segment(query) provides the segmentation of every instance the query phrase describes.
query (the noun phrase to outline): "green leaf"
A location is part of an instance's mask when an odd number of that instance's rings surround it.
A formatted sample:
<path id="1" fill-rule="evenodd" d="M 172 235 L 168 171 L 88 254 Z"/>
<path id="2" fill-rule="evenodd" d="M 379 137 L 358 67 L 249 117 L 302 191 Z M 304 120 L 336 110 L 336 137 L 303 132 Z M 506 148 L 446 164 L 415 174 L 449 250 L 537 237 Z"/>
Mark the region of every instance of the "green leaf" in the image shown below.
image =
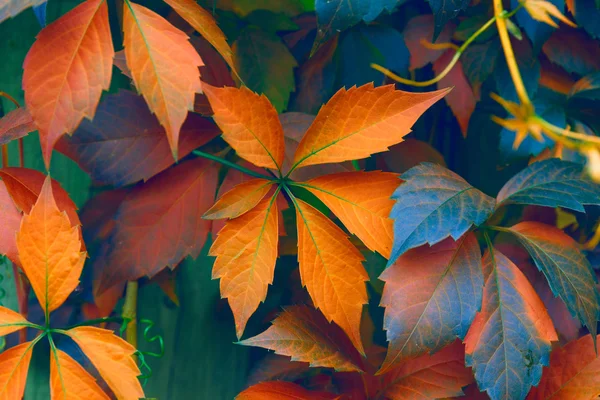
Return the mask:
<path id="1" fill-rule="evenodd" d="M 597 323 L 600 317 L 600 295 L 596 287 L 596 278 L 587 259 L 579 249 L 577 242 L 558 228 L 536 222 L 522 222 L 509 228 L 510 232 L 515 235 L 529 253 L 539 270 L 543 272 L 555 296 L 560 296 L 573 316 L 578 318 L 582 323 L 587 326 L 595 341 L 597 330 Z"/>
<path id="2" fill-rule="evenodd" d="M 495 203 L 493 199 L 473 187 L 462 178 L 453 172 L 438 165 L 430 163 L 422 163 L 403 174 L 400 178 L 404 181 L 391 197 L 396 200 L 390 216 L 394 221 L 394 242 L 391 256 L 388 266 L 393 264 L 397 258 L 408 250 L 426 243 L 433 245 L 450 236 L 456 240 L 464 234 L 474 225 L 478 226 L 486 221 L 494 209 Z"/>
<path id="3" fill-rule="evenodd" d="M 557 159 L 548 159 L 532 164 L 509 180 L 500 191 L 497 197 L 498 206 L 506 204 L 523 204 L 566 208 L 585 213 L 584 205 L 600 205 L 600 185 L 593 182 L 583 173 L 584 166 L 576 163 L 568 162 Z"/>
<path id="4" fill-rule="evenodd" d="M 252 91 L 266 95 L 279 113 L 286 109 L 289 101 L 290 93 L 295 90 L 294 69 L 297 65 L 296 61 L 287 48 L 278 37 L 254 28 L 247 28 L 240 36 L 233 46 L 236 68 L 244 82 Z"/>

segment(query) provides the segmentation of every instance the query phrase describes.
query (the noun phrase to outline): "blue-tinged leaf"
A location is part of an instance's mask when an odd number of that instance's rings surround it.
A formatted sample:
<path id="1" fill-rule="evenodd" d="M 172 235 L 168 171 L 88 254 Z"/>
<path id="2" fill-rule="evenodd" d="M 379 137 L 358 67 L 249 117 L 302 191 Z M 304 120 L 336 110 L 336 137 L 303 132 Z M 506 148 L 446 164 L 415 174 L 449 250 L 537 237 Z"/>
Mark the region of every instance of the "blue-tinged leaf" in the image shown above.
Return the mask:
<path id="1" fill-rule="evenodd" d="M 562 28 L 553 33 L 543 47 L 543 52 L 551 62 L 560 66 L 569 73 L 580 75 L 587 75 L 600 70 L 600 43 L 589 36 L 585 31 L 578 29 Z"/>
<path id="2" fill-rule="evenodd" d="M 399 258 L 396 263 L 385 270 L 380 277 L 385 283 L 381 304 L 385 309 L 384 326 L 389 344 L 386 358 L 378 374 L 380 374 L 407 360 L 427 353 L 432 354 L 450 344 L 457 338 L 464 338 L 477 312 L 481 308 L 483 280 L 480 247 L 473 233 L 468 233 L 457 241 L 447 239 L 433 247 L 425 246 L 410 250 Z"/>
<path id="3" fill-rule="evenodd" d="M 592 36 L 597 39 L 600 39 L 600 9 L 596 7 L 595 0 L 572 0 L 570 7 L 573 7 L 570 11 L 574 14 L 577 25 L 583 28 Z"/>
<path id="4" fill-rule="evenodd" d="M 334 35 L 356 24 L 361 21 L 363 17 L 369 13 L 370 4 L 370 0 L 315 0 L 315 10 L 317 15 L 318 27 L 317 33 L 313 47 L 313 54 L 318 47 Z"/>
<path id="5" fill-rule="evenodd" d="M 499 41 L 496 39 L 480 44 L 472 44 L 465 50 L 461 58 L 464 73 L 471 84 L 473 88 L 474 92 L 478 93 L 481 86 L 492 73 L 495 69 L 497 59 L 501 49 Z"/>
<path id="6" fill-rule="evenodd" d="M 530 97 L 534 98 L 539 86 L 539 81 L 541 73 L 541 67 L 538 59 L 534 54 L 529 42 L 525 38 L 522 40 L 512 40 L 512 44 L 516 57 L 518 66 L 524 82 L 525 87 Z M 499 57 L 494 75 L 497 89 L 499 95 L 506 100 L 517 102 L 519 100 L 509 71 L 504 57 Z"/>
<path id="7" fill-rule="evenodd" d="M 47 2 L 43 2 L 42 4 L 33 7 L 34 15 L 35 13 L 36 17 L 42 28 L 46 26 L 46 22 L 47 18 L 46 16 Z"/>
<path id="8" fill-rule="evenodd" d="M 583 165 L 558 159 L 546 159 L 532 164 L 509 180 L 500 191 L 497 197 L 497 204 L 523 204 L 566 208 L 581 212 L 585 212 L 584 205 L 600 205 L 600 185 L 593 182 L 583 173 Z"/>
<path id="9" fill-rule="evenodd" d="M 550 318 L 542 301 L 521 271 L 507 258 L 497 250 L 487 251 L 483 259 L 483 273 L 485 280 L 482 308 L 475 318 L 465 339 L 466 349 L 465 361 L 467 366 L 472 366 L 480 391 L 486 391 L 492 400 L 523 400 L 532 386 L 539 384 L 543 365 L 548 365 L 552 342 L 558 339 Z"/>
<path id="10" fill-rule="evenodd" d="M 542 46 L 549 38 L 555 29 L 546 23 L 533 19 L 525 8 L 521 8 L 515 15 L 517 22 L 525 31 L 532 43 L 533 51 L 534 54 L 538 54 Z M 546 0 L 550 3 L 556 6 L 560 10 L 564 10 L 565 6 L 565 0 Z M 521 3 L 517 0 L 511 0 L 511 6 L 514 10 Z"/>
<path id="11" fill-rule="evenodd" d="M 391 256 L 388 266 L 393 264 L 397 258 L 410 249 L 427 243 L 433 245 L 450 236 L 456 240 L 468 231 L 472 225 L 479 225 L 486 221 L 494 209 L 495 203 L 493 199 L 473 187 L 458 175 L 438 165 L 430 163 L 423 163 L 405 172 L 400 178 L 406 182 L 401 184 L 391 197 L 396 200 L 390 216 L 394 221 L 394 242 Z"/>
<path id="12" fill-rule="evenodd" d="M 364 22 L 371 22 L 374 20 L 386 10 L 389 14 L 397 7 L 402 4 L 408 0 L 371 0 L 370 2 L 369 11 L 363 17 Z"/>
<path id="13" fill-rule="evenodd" d="M 436 41 L 438 35 L 440 34 L 446 23 L 457 16 L 459 12 L 466 9 L 470 2 L 469 0 L 428 0 L 429 3 L 435 18 L 435 27 L 432 42 Z"/>
<path id="14" fill-rule="evenodd" d="M 518 224 L 510 228 L 510 232 L 514 234 L 529 253 L 539 270 L 543 272 L 555 297 L 560 296 L 573 316 L 577 318 L 587 326 L 595 341 L 597 331 L 597 325 L 600 315 L 600 295 L 596 287 L 596 278 L 587 259 L 580 250 L 577 242 L 558 228 L 540 223 L 527 221 Z"/>

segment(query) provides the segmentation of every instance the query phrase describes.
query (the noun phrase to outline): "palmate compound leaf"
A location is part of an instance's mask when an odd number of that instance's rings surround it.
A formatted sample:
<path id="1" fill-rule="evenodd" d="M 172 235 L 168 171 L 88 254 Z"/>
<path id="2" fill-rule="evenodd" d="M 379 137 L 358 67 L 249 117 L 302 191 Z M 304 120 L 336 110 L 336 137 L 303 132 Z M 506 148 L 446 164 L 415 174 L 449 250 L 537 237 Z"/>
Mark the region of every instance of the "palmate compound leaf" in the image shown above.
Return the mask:
<path id="1" fill-rule="evenodd" d="M 199 68 L 203 63 L 200 57 L 188 40 L 188 36 L 176 28 L 161 16 L 140 5 L 128 1 L 124 3 L 123 19 L 124 45 L 127 64 L 136 87 L 146 100 L 150 109 L 156 116 L 166 131 L 171 150 L 175 159 L 178 158 L 178 146 L 180 130 L 189 111 L 193 110 L 194 94 L 201 91 Z"/>
<path id="2" fill-rule="evenodd" d="M 259 95 L 244 87 L 240 89 L 231 87 L 216 88 L 204 83 L 204 91 L 214 112 L 213 118 L 223 132 L 223 139 L 229 143 L 239 156 L 257 166 L 280 170 L 284 160 L 285 152 L 283 129 L 279 120 L 276 110 L 264 95 Z"/>
<path id="3" fill-rule="evenodd" d="M 496 249 L 486 252 L 483 259 L 483 271 L 485 280 L 482 309 L 476 316 L 464 341 L 466 345 L 466 365 L 472 367 L 480 390 L 487 392 L 492 400 L 524 400 L 531 387 L 537 385 L 542 375 L 542 366 L 548 364 L 552 341 L 559 340 L 544 305 L 531 285 L 517 266 Z"/>
<path id="4" fill-rule="evenodd" d="M 382 273 L 380 279 L 385 282 L 381 305 L 385 307 L 384 327 L 389 342 L 387 356 L 378 374 L 382 374 L 408 359 L 427 353 L 433 354 L 450 344 L 457 338 L 464 339 L 477 311 L 481 308 L 483 280 L 480 247 L 473 233 L 468 233 L 456 241 L 449 238 L 433 246 L 424 246 L 408 251 Z"/>
<path id="5" fill-rule="evenodd" d="M 19 264 L 16 243 L 16 234 L 19 228 L 22 215 L 16 207 L 12 199 L 11 198 L 4 182 L 0 180 L 0 221 L 3 221 L 0 225 L 0 254 L 5 255 L 13 262 Z"/>
<path id="6" fill-rule="evenodd" d="M 375 153 L 385 151 L 391 146 L 402 141 L 404 136 L 411 132 L 411 127 L 428 108 L 448 93 L 450 89 L 446 89 L 424 93 L 412 93 L 394 89 L 393 85 L 375 87 L 370 83 L 362 86 L 339 90 L 321 109 L 299 145 L 294 158 L 293 168 L 317 164 L 332 163 L 365 158 Z"/>
<path id="7" fill-rule="evenodd" d="M 208 254 L 216 257 L 213 267 L 212 275 L 213 279 L 220 278 L 220 292 L 222 298 L 227 298 L 235 318 L 236 332 L 238 339 L 242 337 L 247 321 L 258 307 L 266 298 L 268 286 L 273 282 L 274 272 L 278 249 L 278 213 L 275 195 L 264 199 L 257 205 L 249 211 L 238 217 L 227 221 L 219 233 Z"/>
<path id="8" fill-rule="evenodd" d="M 0 23 L 10 17 L 14 17 L 21 12 L 26 9 L 33 6 L 37 6 L 47 1 L 48 0 L 0 0 Z"/>
<path id="9" fill-rule="evenodd" d="M 0 354 L 0 400 L 9 400 L 22 399 L 27 379 L 28 370 L 32 355 L 33 342 L 26 342 L 13 347 Z"/>
<path id="10" fill-rule="evenodd" d="M 109 398 L 98 385 L 93 377 L 78 363 L 67 354 L 59 349 L 51 350 L 50 359 L 50 391 L 52 400 L 109 400 Z"/>
<path id="11" fill-rule="evenodd" d="M 390 216 L 394 221 L 394 243 L 391 257 L 387 265 L 393 264 L 397 258 L 408 250 L 426 243 L 433 245 L 450 236 L 456 240 L 469 230 L 473 225 L 477 226 L 485 222 L 494 210 L 495 203 L 493 199 L 473 187 L 462 178 L 453 172 L 436 164 L 428 163 L 423 163 L 403 173 L 400 178 L 404 181 L 393 194 L 392 198 L 396 200 Z"/>
<path id="12" fill-rule="evenodd" d="M 597 333 L 597 323 L 600 318 L 600 295 L 596 287 L 596 278 L 586 257 L 579 249 L 579 244 L 572 238 L 559 229 L 542 223 L 526 221 L 517 224 L 508 229 L 511 233 L 515 235 L 531 256 L 539 270 L 543 272 L 555 296 L 560 296 L 573 316 L 578 318 L 588 328 L 594 339 Z"/>
<path id="13" fill-rule="evenodd" d="M 361 371 L 360 364 L 360 357 L 343 331 L 337 326 L 328 322 L 319 311 L 305 306 L 292 306 L 284 309 L 272 323 L 271 327 L 264 332 L 254 337 L 238 342 L 243 345 L 260 347 L 272 350 L 281 355 L 290 356 L 293 361 L 309 362 L 311 367 L 323 367 L 332 368 L 340 372 Z"/>
<path id="14" fill-rule="evenodd" d="M 370 250 L 378 252 L 385 257 L 389 257 L 392 245 L 393 222 L 389 217 L 394 202 L 390 197 L 401 182 L 396 174 L 377 171 L 369 172 L 362 172 L 358 171 L 326 175 L 304 182 L 295 184 L 308 190 L 323 202 L 343 223 L 348 230 L 359 238 Z"/>
<path id="15" fill-rule="evenodd" d="M 600 394 L 600 359 L 594 350 L 594 343 L 598 340 L 587 335 L 579 339 L 571 342 L 560 348 L 555 348 L 551 354 L 549 367 L 545 368 L 539 385 L 533 388 L 527 400 L 545 400 L 549 399 L 572 400 L 585 400 L 597 398 Z"/>
<path id="16" fill-rule="evenodd" d="M 86 252 L 81 252 L 80 226 L 73 226 L 66 213 L 59 210 L 54 199 L 52 191 L 51 178 L 47 177 L 42 188 L 40 195 L 30 212 L 23 217 L 17 237 L 17 245 L 21 267 L 28 278 L 39 302 L 47 316 L 64 302 L 78 284 L 86 256 Z"/>
<path id="17" fill-rule="evenodd" d="M 252 179 L 241 183 L 225 193 L 217 201 L 202 217 L 208 219 L 237 218 L 252 209 L 264 198 L 271 188 L 273 181 L 262 179 Z"/>
<path id="18" fill-rule="evenodd" d="M 59 138 L 66 133 L 72 133 L 77 127 L 84 117 L 93 117 L 103 89 L 108 89 L 111 78 L 114 53 L 108 18 L 108 8 L 106 0 L 88 0 L 67 13 L 46 27 L 39 33 L 24 62 L 23 87 L 27 108 L 31 114 L 39 130 L 42 152 L 47 169 L 49 165 L 53 147 Z"/>
<path id="19" fill-rule="evenodd" d="M 128 91 L 121 91 L 116 94 L 111 94 L 104 97 L 99 106 L 93 121 L 83 121 L 73 136 L 64 136 L 57 144 L 56 149 L 77 162 L 98 183 L 116 186 L 123 186 L 148 179 L 171 166 L 174 162 L 164 129 L 150 112 L 143 98 Z M 181 129 L 179 145 L 179 157 L 185 157 L 193 150 L 207 143 L 220 133 L 219 129 L 209 120 L 194 114 L 189 114 Z"/>
<path id="20" fill-rule="evenodd" d="M 218 26 L 212 15 L 197 4 L 195 0 L 164 0 L 168 4 L 198 32 L 215 48 L 231 68 L 235 70 L 232 50 L 227 42 L 224 34 Z"/>
<path id="21" fill-rule="evenodd" d="M 134 347 L 111 331 L 95 327 L 81 326 L 64 332 L 72 338 L 90 360 L 116 396 L 118 400 L 127 400 L 144 398 L 144 392 L 137 378 L 141 374 L 133 357 L 136 351 Z"/>
<path id="22" fill-rule="evenodd" d="M 30 113 L 24 108 L 18 108 L 3 116 L 0 120 L 0 145 L 7 144 L 13 140 L 21 138 L 34 131 L 37 130 Z"/>
<path id="23" fill-rule="evenodd" d="M 299 385 L 290 382 L 274 381 L 259 383 L 248 388 L 236 396 L 235 400 L 321 400 L 331 400 L 340 398 L 337 395 L 328 393 L 308 390 Z"/>
<path id="24" fill-rule="evenodd" d="M 364 354 L 360 333 L 360 324 L 363 305 L 368 301 L 365 284 L 369 277 L 362 264 L 363 256 L 351 243 L 345 233 L 329 219 L 315 208 L 301 200 L 295 200 L 298 241 L 298 258 L 302 285 L 306 287 L 315 306 L 319 308 L 328 321 L 333 321 L 343 329 L 359 352 Z"/>
<path id="25" fill-rule="evenodd" d="M 156 274 L 166 267 L 174 267 L 188 255 L 198 257 L 211 227 L 211 221 L 202 219 L 202 215 L 212 204 L 218 178 L 218 171 L 214 164 L 204 159 L 199 158 L 184 162 L 158 175 L 132 190 L 121 204 L 115 217 L 116 223 L 112 236 L 109 238 L 110 250 L 105 260 L 105 266 L 99 279 L 98 294 L 115 285 L 122 282 Z"/>
<path id="26" fill-rule="evenodd" d="M 462 388 L 466 386 L 473 381 L 472 371 L 464 365 L 464 358 L 465 354 L 464 345 L 457 340 L 434 355 L 425 355 L 404 362 L 397 367 L 392 369 L 382 377 L 383 379 L 381 392 L 388 400 L 413 400 L 434 399 L 463 396 Z"/>
<path id="27" fill-rule="evenodd" d="M 510 179 L 499 192 L 497 198 L 498 206 L 505 204 L 525 204 L 552 207 L 562 207 L 585 213 L 584 205 L 600 205 L 600 186 L 591 181 L 583 171 L 583 165 L 554 158 L 533 163 Z"/>

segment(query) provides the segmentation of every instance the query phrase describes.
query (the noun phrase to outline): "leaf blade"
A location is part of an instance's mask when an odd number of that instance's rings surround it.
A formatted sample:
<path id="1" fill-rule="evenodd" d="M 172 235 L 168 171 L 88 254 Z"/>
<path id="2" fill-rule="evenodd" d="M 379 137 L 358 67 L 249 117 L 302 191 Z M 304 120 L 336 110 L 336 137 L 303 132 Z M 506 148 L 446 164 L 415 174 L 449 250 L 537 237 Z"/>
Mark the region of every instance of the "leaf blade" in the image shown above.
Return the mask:
<path id="1" fill-rule="evenodd" d="M 56 349 L 56 353 L 50 355 L 50 383 L 51 399 L 75 400 L 79 399 L 98 400 L 108 400 L 109 398 L 98 385 L 95 379 L 80 365 L 66 353 L 60 349 Z"/>
<path id="2" fill-rule="evenodd" d="M 6 144 L 12 141 L 23 137 L 36 130 L 37 128 L 30 113 L 24 108 L 18 108 L 3 116 L 0 120 L 0 145 Z"/>
<path id="3" fill-rule="evenodd" d="M 211 219 L 236 218 L 244 214 L 254 208 L 264 198 L 271 188 L 272 181 L 264 179 L 253 179 L 248 181 L 240 183 L 230 190 L 223 194 L 221 198 L 203 215 L 204 219 Z"/>
<path id="4" fill-rule="evenodd" d="M 0 398 L 8 400 L 11 399 L 20 399 L 23 397 L 30 361 L 31 361 L 33 342 L 26 342 L 13 347 L 0 354 Z"/>
<path id="5" fill-rule="evenodd" d="M 323 392 L 317 392 L 308 390 L 294 383 L 288 382 L 271 381 L 259 383 L 248 388 L 236 396 L 235 400 L 260 400 L 264 399 L 275 400 L 332 400 L 338 397 L 336 395 Z"/>

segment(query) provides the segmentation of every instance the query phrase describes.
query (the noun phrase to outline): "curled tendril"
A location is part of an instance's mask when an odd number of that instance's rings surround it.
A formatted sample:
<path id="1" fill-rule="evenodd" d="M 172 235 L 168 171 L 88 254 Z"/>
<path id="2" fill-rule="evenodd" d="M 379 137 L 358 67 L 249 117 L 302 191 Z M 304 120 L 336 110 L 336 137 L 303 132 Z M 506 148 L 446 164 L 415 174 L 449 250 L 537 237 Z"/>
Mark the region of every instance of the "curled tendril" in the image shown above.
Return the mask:
<path id="1" fill-rule="evenodd" d="M 163 358 L 165 349 L 164 346 L 164 340 L 161 335 L 158 334 L 151 336 L 150 332 L 155 325 L 154 321 L 147 319 L 140 319 L 140 324 L 146 325 L 143 331 L 143 338 L 148 343 L 158 342 L 159 348 L 159 352 L 150 352 L 137 350 L 135 353 L 139 361 L 139 367 L 141 371 L 147 371 L 139 377 L 142 381 L 142 384 L 145 386 L 148 380 L 152 375 L 152 369 L 146 361 L 146 357 Z M 125 332 L 127 325 L 132 320 L 128 318 L 124 318 L 120 330 L 121 335 Z"/>

